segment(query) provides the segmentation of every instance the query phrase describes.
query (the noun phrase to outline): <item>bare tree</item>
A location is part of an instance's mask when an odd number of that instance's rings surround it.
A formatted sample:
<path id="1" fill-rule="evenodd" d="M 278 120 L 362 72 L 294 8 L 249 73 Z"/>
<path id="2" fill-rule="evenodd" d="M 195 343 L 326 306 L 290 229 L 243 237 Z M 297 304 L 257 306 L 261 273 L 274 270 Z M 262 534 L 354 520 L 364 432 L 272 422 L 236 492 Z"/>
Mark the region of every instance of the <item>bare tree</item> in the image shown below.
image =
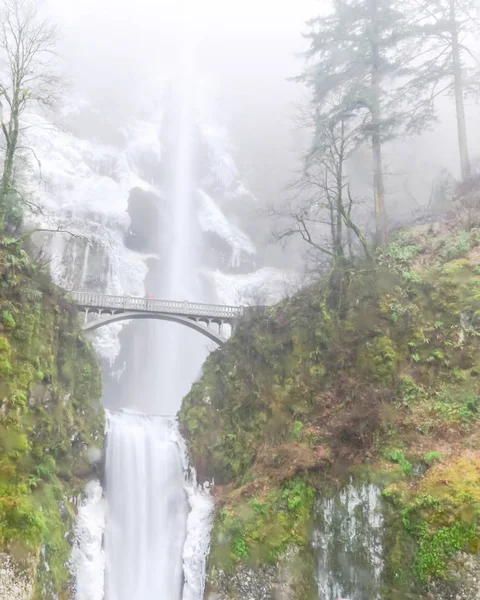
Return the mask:
<path id="1" fill-rule="evenodd" d="M 305 158 L 304 167 L 300 176 L 292 185 L 293 197 L 285 206 L 271 210 L 278 219 L 279 225 L 273 234 L 276 241 L 284 241 L 296 237 L 304 241 L 313 255 L 317 266 L 322 264 L 335 267 L 345 262 L 347 252 L 352 259 L 354 254 L 354 239 L 359 243 L 365 255 L 369 256 L 369 245 L 359 226 L 354 222 L 352 213 L 354 202 L 346 176 L 346 163 L 351 153 L 355 148 L 358 132 L 356 127 L 351 127 L 349 118 L 341 117 L 338 121 L 330 119 L 325 121 L 321 127 L 317 126 L 317 135 L 313 149 Z"/>
<path id="2" fill-rule="evenodd" d="M 0 12 L 0 61 L 5 65 L 0 82 L 0 100 L 6 110 L 5 121 L 1 118 L 1 127 L 5 143 L 2 173 L 0 184 L 0 229 L 3 229 L 13 207 L 22 204 L 14 188 L 16 159 L 19 152 L 31 153 L 38 163 L 34 150 L 21 140 L 26 128 L 22 124 L 22 117 L 27 109 L 38 107 L 45 109 L 52 108 L 60 90 L 61 80 L 54 67 L 54 55 L 58 32 L 57 28 L 41 17 L 39 6 L 32 0 L 3 0 L 3 7 Z"/>

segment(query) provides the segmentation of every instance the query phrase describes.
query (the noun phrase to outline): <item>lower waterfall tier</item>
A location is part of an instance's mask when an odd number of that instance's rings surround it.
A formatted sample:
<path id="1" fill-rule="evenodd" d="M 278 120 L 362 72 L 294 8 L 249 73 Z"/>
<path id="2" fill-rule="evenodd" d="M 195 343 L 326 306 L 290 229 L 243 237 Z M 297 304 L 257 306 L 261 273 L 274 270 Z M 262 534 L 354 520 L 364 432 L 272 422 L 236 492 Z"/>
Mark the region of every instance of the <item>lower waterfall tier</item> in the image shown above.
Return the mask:
<path id="1" fill-rule="evenodd" d="M 184 471 L 178 447 L 173 436 L 173 421 L 159 417 L 151 417 L 134 413 L 125 412 L 109 415 L 107 423 L 106 480 L 108 508 L 105 539 L 106 561 L 106 599 L 111 600 L 156 600 L 160 598 L 180 600 L 183 586 L 183 552 L 189 508 L 184 487 Z"/>

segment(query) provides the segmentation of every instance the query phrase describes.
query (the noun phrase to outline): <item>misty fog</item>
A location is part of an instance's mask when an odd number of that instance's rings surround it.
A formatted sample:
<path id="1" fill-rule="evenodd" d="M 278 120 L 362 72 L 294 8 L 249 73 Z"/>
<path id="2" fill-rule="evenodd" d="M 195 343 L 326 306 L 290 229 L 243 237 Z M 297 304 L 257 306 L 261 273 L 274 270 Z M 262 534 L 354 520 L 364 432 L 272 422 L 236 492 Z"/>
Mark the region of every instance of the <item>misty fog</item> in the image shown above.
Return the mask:
<path id="1" fill-rule="evenodd" d="M 338 461 L 389 462 L 406 484 L 388 497 L 402 503 L 415 486 L 412 482 L 442 458 L 433 446 L 440 393 L 445 418 L 437 430 L 457 447 L 463 430 L 479 418 L 478 371 L 472 357 L 478 349 L 478 261 L 462 277 L 473 279 L 471 312 L 437 299 L 458 284 L 454 279 L 432 292 L 435 280 L 447 272 L 432 269 L 425 281 L 416 268 L 426 255 L 419 241 L 404 247 L 392 233 L 405 224 L 420 223 L 418 238 L 460 221 L 465 253 L 478 245 L 480 181 L 480 57 L 476 15 L 454 16 L 462 0 L 438 0 L 439 17 L 429 0 L 384 1 L 243 0 L 46 0 L 32 13 L 30 0 L 0 0 L 4 20 L 0 25 L 1 167 L 0 206 L 2 309 L 0 375 L 10 378 L 15 360 L 21 363 L 21 386 L 1 405 L 7 428 L 14 422 L 16 439 L 1 439 L 16 506 L 8 486 L 0 490 L 9 500 L 0 506 L 16 526 L 31 516 L 38 572 L 53 587 L 74 586 L 77 600 L 204 600 L 210 539 L 231 562 L 232 572 L 215 571 L 219 588 L 240 585 L 242 598 L 275 597 L 285 575 L 307 579 L 297 560 L 307 557 L 312 595 L 323 600 L 381 598 L 388 569 L 382 491 L 379 484 L 346 485 L 336 501 L 321 497 L 324 471 Z M 449 402 L 450 387 L 469 379 L 476 395 Z M 409 446 L 409 430 L 418 442 L 416 463 L 389 445 Z M 427 504 L 394 505 L 406 529 L 408 510 L 436 507 L 429 497 Z M 56 536 L 50 546 L 42 502 L 49 503 Z M 74 545 L 69 575 L 65 556 L 51 570 L 49 552 L 69 552 Z M 48 447 L 58 410 L 62 417 L 56 454 Z M 407 533 L 424 539 L 437 516 L 423 528 L 411 525 Z M 92 477 L 67 519 L 59 515 Z M 259 575 L 248 562 L 269 557 Z M 26 305 L 28 331 L 16 336 Z M 428 249 L 432 265 L 445 240 Z M 213 526 L 214 502 L 225 508 Z M 425 330 L 418 326 L 424 314 L 432 321 Z M 45 429 L 34 439 L 36 417 Z M 32 506 L 42 496 L 37 519 Z M 295 569 L 283 569 L 283 554 Z M 247 537 L 243 519 L 254 524 Z M 31 45 L 17 42 L 29 33 Z"/>
<path id="2" fill-rule="evenodd" d="M 260 211 L 266 206 L 283 201 L 288 195 L 284 188 L 293 180 L 309 134 L 298 130 L 294 123 L 299 107 L 307 103 L 308 93 L 303 86 L 289 79 L 302 72 L 307 45 L 301 34 L 306 31 L 305 21 L 325 10 L 326 4 L 313 0 L 279 3 L 267 1 L 226 2 L 210 0 L 204 2 L 142 1 L 136 3 L 88 0 L 79 5 L 71 0 L 48 0 L 51 15 L 63 28 L 59 51 L 73 86 L 75 102 L 86 98 L 103 115 L 96 134 L 101 136 L 102 126 L 117 128 L 122 122 L 152 114 L 160 107 L 165 89 L 178 67 L 176 59 L 181 30 L 188 28 L 191 46 L 194 50 L 195 74 L 208 105 L 207 109 L 228 132 L 234 157 L 243 177 L 259 201 Z M 384 153 L 387 176 L 387 203 L 392 224 L 410 218 L 418 206 L 428 202 L 433 178 L 445 167 L 458 174 L 457 145 L 453 100 L 449 97 L 439 100 L 439 123 L 421 135 L 385 145 Z M 372 175 L 367 148 L 363 148 L 353 157 L 352 178 L 361 196 L 370 196 Z M 480 122 L 478 106 L 474 100 L 467 99 L 467 113 L 474 132 Z M 470 134 L 471 157 L 480 152 L 477 136 Z M 284 255 L 280 260 L 292 260 Z"/>

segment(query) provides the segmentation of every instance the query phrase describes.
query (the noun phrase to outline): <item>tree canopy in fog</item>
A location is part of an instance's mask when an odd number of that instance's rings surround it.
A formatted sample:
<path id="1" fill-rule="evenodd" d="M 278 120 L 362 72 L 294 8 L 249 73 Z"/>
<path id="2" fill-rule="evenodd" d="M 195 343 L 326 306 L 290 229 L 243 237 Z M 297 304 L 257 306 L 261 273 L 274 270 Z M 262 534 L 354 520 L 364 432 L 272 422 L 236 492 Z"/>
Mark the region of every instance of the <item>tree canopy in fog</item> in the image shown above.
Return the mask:
<path id="1" fill-rule="evenodd" d="M 410 0 L 404 3 L 397 0 L 335 0 L 327 12 L 310 20 L 305 36 L 310 46 L 306 54 L 306 67 L 297 80 L 306 84 L 311 92 L 311 111 L 315 113 L 311 150 L 304 162 L 308 167 L 309 155 L 325 152 L 325 135 L 332 123 L 348 123 L 355 133 L 351 142 L 355 149 L 365 144 L 371 146 L 373 170 L 373 204 L 376 228 L 376 243 L 386 243 L 388 229 L 385 202 L 385 174 L 383 147 L 387 142 L 410 135 L 419 135 L 437 120 L 437 99 L 452 90 L 455 99 L 460 156 L 463 179 L 470 173 L 466 133 L 466 122 L 463 100 L 467 89 L 474 89 L 472 82 L 478 81 L 478 74 L 472 79 L 473 66 L 478 68 L 478 58 L 470 47 L 475 20 L 473 3 L 469 0 Z"/>
<path id="2" fill-rule="evenodd" d="M 433 103 L 438 96 L 447 93 L 452 93 L 455 99 L 455 103 L 461 172 L 462 178 L 468 177 L 470 170 L 470 164 L 467 139 L 467 129 L 464 102 L 465 94 L 479 92 L 480 60 L 470 46 L 480 22 L 476 15 L 477 8 L 475 0 L 412 0 L 411 10 L 414 34 L 421 44 L 422 52 L 416 60 L 415 87 L 429 89 L 429 99 Z"/>

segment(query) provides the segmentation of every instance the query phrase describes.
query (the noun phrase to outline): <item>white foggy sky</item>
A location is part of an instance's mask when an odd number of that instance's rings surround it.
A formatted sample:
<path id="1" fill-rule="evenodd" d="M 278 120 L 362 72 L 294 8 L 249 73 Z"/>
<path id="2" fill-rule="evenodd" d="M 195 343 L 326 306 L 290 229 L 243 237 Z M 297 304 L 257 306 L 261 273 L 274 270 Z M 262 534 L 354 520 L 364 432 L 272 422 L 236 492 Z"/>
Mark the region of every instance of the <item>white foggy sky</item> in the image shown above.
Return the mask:
<path id="1" fill-rule="evenodd" d="M 305 29 L 305 21 L 316 13 L 321 0 L 179 0 L 52 0 L 48 0 L 48 5 L 62 26 L 64 34 L 61 49 L 74 70 L 90 69 L 97 71 L 104 68 L 123 70 L 132 68 L 140 72 L 146 68 L 161 68 L 171 64 L 176 44 L 182 44 L 181 22 L 191 29 L 197 62 L 211 75 L 220 77 L 233 71 L 239 76 L 247 72 L 254 76 L 284 78 L 298 73 L 302 63 L 292 56 L 306 47 L 300 33 Z M 106 78 L 113 73 L 104 72 Z"/>
<path id="2" fill-rule="evenodd" d="M 195 58 L 198 72 L 208 78 L 218 91 L 218 116 L 221 123 L 227 125 L 235 145 L 240 149 L 245 168 L 256 172 L 260 187 L 266 182 L 277 182 L 276 190 L 266 189 L 267 194 L 272 195 L 283 187 L 287 171 L 292 171 L 292 157 L 298 150 L 292 136 L 293 103 L 299 100 L 303 92 L 300 86 L 286 80 L 302 71 L 303 61 L 293 55 L 307 48 L 301 33 L 305 28 L 305 21 L 319 13 L 326 0 L 81 0 L 46 0 L 64 32 L 60 48 L 79 90 L 92 94 L 108 108 L 125 97 L 140 102 L 155 88 L 155 81 L 166 76 L 174 63 L 177 45 L 181 42 L 181 18 L 191 28 L 196 45 Z M 427 134 L 420 139 L 410 138 L 405 144 L 408 151 L 401 166 L 398 160 L 390 161 L 396 170 L 408 170 L 425 161 L 422 170 L 432 176 L 441 165 L 457 166 L 456 141 L 451 104 L 441 116 L 449 121 L 439 128 L 449 133 L 439 145 L 436 134 Z M 478 152 L 476 141 L 471 134 L 472 157 Z"/>
<path id="3" fill-rule="evenodd" d="M 263 171 L 268 171 L 268 181 L 278 178 L 279 186 L 283 185 L 286 167 L 293 151 L 292 129 L 293 105 L 302 93 L 300 86 L 286 80 L 302 71 L 303 61 L 294 55 L 307 47 L 301 35 L 306 21 L 317 13 L 321 0 L 83 0 L 47 0 L 48 5 L 62 28 L 63 36 L 60 48 L 78 90 L 95 95 L 95 100 L 109 104 L 113 100 L 137 94 L 139 103 L 154 85 L 155 80 L 162 79 L 175 63 L 176 45 L 182 44 L 181 19 L 193 31 L 196 69 L 213 84 L 218 93 L 219 122 L 227 126 L 237 147 L 250 150 L 246 168 L 253 169 L 261 158 Z"/>
<path id="4" fill-rule="evenodd" d="M 237 35 L 243 38 L 273 33 L 277 35 L 285 34 L 289 36 L 298 34 L 305 20 L 315 14 L 321 0 L 173 0 L 84 0 L 80 3 L 76 0 L 49 0 L 49 4 L 65 25 L 73 25 L 82 21 L 86 18 L 92 20 L 106 20 L 114 24 L 122 23 L 128 26 L 143 29 L 154 29 L 158 27 L 160 31 L 183 15 L 196 25 L 198 31 L 203 31 L 206 35 L 218 37 Z"/>

